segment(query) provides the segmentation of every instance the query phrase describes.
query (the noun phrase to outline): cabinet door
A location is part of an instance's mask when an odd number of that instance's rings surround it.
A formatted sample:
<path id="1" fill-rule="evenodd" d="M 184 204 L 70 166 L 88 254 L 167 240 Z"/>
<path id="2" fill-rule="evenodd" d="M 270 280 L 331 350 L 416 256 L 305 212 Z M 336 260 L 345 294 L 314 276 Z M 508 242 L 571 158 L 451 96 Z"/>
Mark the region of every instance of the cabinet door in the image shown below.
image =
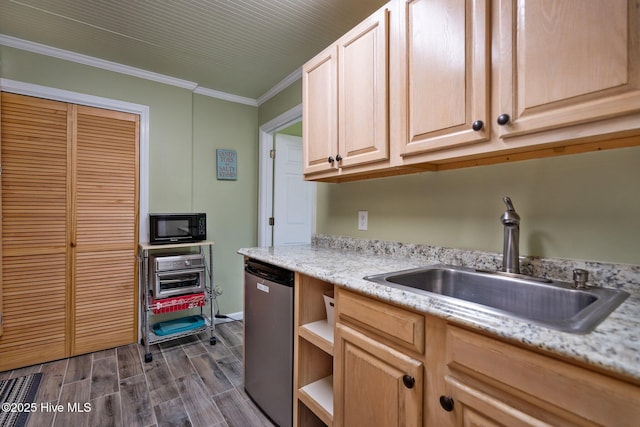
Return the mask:
<path id="1" fill-rule="evenodd" d="M 71 286 L 75 295 L 74 316 L 73 354 L 80 354 L 137 342 L 137 295 L 136 276 L 138 160 L 138 115 L 87 107 L 77 106 L 75 181 L 75 226 L 72 232 L 73 273 Z"/>
<path id="2" fill-rule="evenodd" d="M 490 134 L 489 111 L 489 87 L 490 47 L 488 2 L 484 0 L 401 0 L 399 53 L 400 72 L 394 89 L 400 100 L 397 111 L 400 116 L 400 131 L 402 138 L 401 155 L 405 156 L 484 141 L 488 139 Z M 473 130 L 475 121 L 479 129 Z"/>
<path id="3" fill-rule="evenodd" d="M 0 371 L 35 364 L 68 356 L 67 325 L 68 319 L 67 284 L 67 205 L 69 178 L 67 124 L 70 119 L 70 111 L 65 103 L 6 93 L 1 93 L 2 218 L 1 256 L 2 282 L 2 311 L 3 333 L 0 337 Z"/>
<path id="4" fill-rule="evenodd" d="M 358 331 L 337 323 L 335 345 L 334 396 L 335 405 L 334 412 L 334 426 L 363 427 L 422 426 L 423 386 L 423 363 L 364 335 Z"/>
<path id="5" fill-rule="evenodd" d="M 453 410 L 456 414 L 470 407 L 494 420 L 498 420 L 498 410 L 505 415 L 522 421 L 500 421 L 501 425 L 529 425 L 578 426 L 609 425 L 635 427 L 640 419 L 640 388 L 633 384 L 621 381 L 517 347 L 450 325 L 447 329 L 446 363 L 448 372 L 446 376 L 447 393 L 454 398 Z M 534 420 L 543 420 L 546 424 L 542 424 Z"/>
<path id="6" fill-rule="evenodd" d="M 388 107 L 388 71 L 389 9 L 384 7 L 358 25 L 338 41 L 339 95 L 339 141 L 337 154 L 341 157 L 339 166 L 343 168 L 388 159 L 389 154 Z"/>
<path id="7" fill-rule="evenodd" d="M 308 174 L 326 171 L 337 168 L 337 163 L 335 159 L 338 149 L 338 134 L 337 69 L 337 45 L 332 45 L 303 66 L 303 168 L 304 174 Z M 328 161 L 329 157 L 334 161 Z"/>
<path id="8" fill-rule="evenodd" d="M 480 389 L 472 387 L 452 377 L 446 377 L 449 396 L 452 400 L 452 407 L 446 408 L 455 411 L 454 418 L 457 426 L 492 427 L 508 426 L 513 427 L 531 427 L 568 425 L 566 421 L 560 420 L 547 414 L 544 421 L 533 415 L 524 412 L 512 407 L 506 402 L 487 393 Z M 539 415 L 545 412 L 536 408 Z"/>
<path id="9" fill-rule="evenodd" d="M 587 5 L 580 0 L 546 1 L 500 0 L 499 5 L 499 79 L 499 109 L 495 114 L 508 114 L 511 120 L 507 125 L 498 127 L 498 135 L 503 138 L 601 120 L 640 111 L 640 9 L 635 0 L 614 0 L 603 2 L 591 2 Z"/>

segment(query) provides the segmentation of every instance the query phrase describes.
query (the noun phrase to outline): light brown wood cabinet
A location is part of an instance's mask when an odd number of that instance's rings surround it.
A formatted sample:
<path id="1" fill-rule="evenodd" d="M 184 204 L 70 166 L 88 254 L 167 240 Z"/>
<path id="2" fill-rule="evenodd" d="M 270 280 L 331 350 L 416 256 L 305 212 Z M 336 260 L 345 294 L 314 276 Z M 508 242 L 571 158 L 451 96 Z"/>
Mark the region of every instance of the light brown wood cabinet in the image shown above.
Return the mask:
<path id="1" fill-rule="evenodd" d="M 393 61 L 398 64 L 400 70 L 391 83 L 394 96 L 398 97 L 397 108 L 391 112 L 397 116 L 401 156 L 428 152 L 487 141 L 490 137 L 491 124 L 489 120 L 491 50 L 490 6 L 487 0 L 436 0 L 402 0 L 399 12 L 398 49 L 394 52 Z"/>
<path id="2" fill-rule="evenodd" d="M 137 341 L 137 297 L 136 278 L 137 214 L 138 116 L 2 92 L 1 96 L 2 118 L 2 185 L 1 282 L 3 331 L 0 340 L 0 371 L 131 343 Z"/>
<path id="3" fill-rule="evenodd" d="M 403 165 L 431 164 L 440 169 L 591 150 L 639 144 L 640 80 L 640 13 L 634 0 L 621 0 L 588 5 L 578 0 L 564 0 L 552 2 L 502 0 L 494 2 L 483 0 L 402 0 L 401 21 L 408 24 L 400 31 L 401 47 L 392 58 L 402 64 L 398 79 L 392 79 L 392 96 L 399 96 L 399 117 L 392 123 L 398 123 L 397 134 L 402 135 L 400 151 Z M 622 139 L 629 135 L 635 135 L 634 140 Z"/>
<path id="4" fill-rule="evenodd" d="M 640 418 L 640 385 L 630 382 L 532 350 L 465 329 L 444 320 L 408 310 L 336 286 L 336 321 L 333 360 L 333 395 L 335 411 L 329 425 L 342 426 L 473 426 L 480 427 L 515 426 L 635 426 Z M 320 377 L 330 370 L 329 361 L 316 362 L 307 356 L 302 362 L 308 372 L 320 369 Z M 298 425 L 319 425 L 302 420 Z"/>
<path id="5" fill-rule="evenodd" d="M 336 305 L 338 321 L 336 325 L 335 348 L 334 396 L 335 408 L 334 425 L 351 427 L 396 426 L 417 427 L 422 425 L 422 405 L 424 394 L 424 365 L 422 359 L 398 350 L 396 346 L 411 349 L 418 354 L 424 351 L 424 320 L 422 316 L 365 298 L 338 288 Z"/>
<path id="6" fill-rule="evenodd" d="M 294 298 L 294 378 L 293 426 L 314 426 L 333 425 L 333 372 L 334 332 L 333 325 L 328 324 L 324 301 L 323 294 L 334 289 L 332 284 L 302 274 L 296 273 L 295 279 Z"/>
<path id="7" fill-rule="evenodd" d="M 494 31 L 498 50 L 498 91 L 495 95 L 498 105 L 491 119 L 496 120 L 499 114 L 509 114 L 509 124 L 497 127 L 498 135 L 508 144 L 520 135 L 583 124 L 623 116 L 640 111 L 640 9 L 636 0 L 619 0 L 586 4 L 579 0 L 565 0 L 546 3 L 533 0 L 508 1 L 502 0 L 497 3 L 497 27 Z M 629 124 L 611 122 L 608 131 L 625 130 Z"/>
<path id="8" fill-rule="evenodd" d="M 630 146 L 640 145 L 640 13 L 636 0 L 620 0 L 590 4 L 577 0 L 542 2 L 535 0 L 393 0 L 388 3 L 388 92 L 368 90 L 379 99 L 357 96 L 367 80 L 341 80 L 328 69 L 341 69 L 340 75 L 367 75 L 367 61 L 343 61 L 338 51 L 339 42 L 303 67 L 303 140 L 308 154 L 304 178 L 336 182 L 431 170 L 440 170 Z M 327 163 L 337 145 L 339 153 L 359 153 L 361 160 L 375 152 L 372 134 L 378 123 L 389 126 L 388 160 L 381 163 L 360 163 L 356 168 L 347 168 L 355 162 Z M 343 113 L 337 93 L 348 93 L 344 99 L 353 100 L 358 116 Z M 383 107 L 388 103 L 388 117 L 369 114 L 372 105 Z M 318 70 L 321 62 L 323 78 L 314 79 L 308 72 Z M 364 127 L 352 123 L 368 123 Z M 345 151 L 344 145 L 354 145 Z"/>
<path id="9" fill-rule="evenodd" d="M 452 398 L 451 425 L 499 426 L 538 426 L 542 425 L 561 426 L 636 426 L 640 417 L 640 387 L 558 360 L 450 325 L 447 327 L 445 391 L 444 397 Z"/>
<path id="10" fill-rule="evenodd" d="M 360 170 L 354 167 L 388 161 L 389 157 L 388 99 L 389 7 L 383 7 L 303 66 L 303 104 L 304 174 L 326 177 L 339 176 L 349 169 Z"/>

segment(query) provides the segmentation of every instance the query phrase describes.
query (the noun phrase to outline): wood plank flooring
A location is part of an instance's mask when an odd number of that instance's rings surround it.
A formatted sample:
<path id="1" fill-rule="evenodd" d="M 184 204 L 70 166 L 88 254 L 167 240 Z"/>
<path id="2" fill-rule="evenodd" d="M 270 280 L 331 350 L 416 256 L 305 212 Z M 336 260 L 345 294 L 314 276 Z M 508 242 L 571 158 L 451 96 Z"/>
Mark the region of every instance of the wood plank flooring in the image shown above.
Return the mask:
<path id="1" fill-rule="evenodd" d="M 0 380 L 38 372 L 44 374 L 36 399 L 38 410 L 29 416 L 28 427 L 58 426 L 115 427 L 141 426 L 270 427 L 274 426 L 245 394 L 242 384 L 242 321 L 236 321 L 216 325 L 217 345 L 210 346 L 208 333 L 167 342 L 152 346 L 153 361 L 144 364 L 144 347 L 136 344 L 0 373 Z M 60 404 L 63 410 L 54 411 Z"/>

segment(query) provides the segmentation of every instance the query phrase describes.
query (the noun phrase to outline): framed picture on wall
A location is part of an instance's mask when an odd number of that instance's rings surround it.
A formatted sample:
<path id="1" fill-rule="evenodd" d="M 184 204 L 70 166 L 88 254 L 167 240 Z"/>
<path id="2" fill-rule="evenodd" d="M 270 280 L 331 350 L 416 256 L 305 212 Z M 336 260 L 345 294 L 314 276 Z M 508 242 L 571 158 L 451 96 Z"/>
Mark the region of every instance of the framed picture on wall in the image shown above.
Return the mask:
<path id="1" fill-rule="evenodd" d="M 237 154 L 235 150 L 225 149 L 216 149 L 216 158 L 217 180 L 237 180 Z"/>

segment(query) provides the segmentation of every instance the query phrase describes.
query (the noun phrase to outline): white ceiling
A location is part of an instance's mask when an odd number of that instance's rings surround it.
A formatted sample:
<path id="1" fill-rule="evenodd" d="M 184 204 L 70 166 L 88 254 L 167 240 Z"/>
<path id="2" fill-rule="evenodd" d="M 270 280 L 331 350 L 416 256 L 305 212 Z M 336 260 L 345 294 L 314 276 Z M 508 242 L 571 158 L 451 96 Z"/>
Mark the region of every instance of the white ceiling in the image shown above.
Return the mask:
<path id="1" fill-rule="evenodd" d="M 294 72 L 304 63 L 386 2 L 386 0 L 0 0 L 0 34 L 196 83 L 200 87 L 257 100 L 278 83 Z"/>

